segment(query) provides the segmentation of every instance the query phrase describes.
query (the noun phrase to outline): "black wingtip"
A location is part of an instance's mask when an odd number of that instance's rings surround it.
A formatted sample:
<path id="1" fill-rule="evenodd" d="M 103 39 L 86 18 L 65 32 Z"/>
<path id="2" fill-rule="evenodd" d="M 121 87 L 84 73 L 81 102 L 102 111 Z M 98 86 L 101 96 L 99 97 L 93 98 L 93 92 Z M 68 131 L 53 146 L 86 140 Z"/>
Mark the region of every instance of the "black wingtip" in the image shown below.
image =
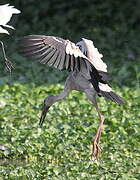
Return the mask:
<path id="1" fill-rule="evenodd" d="M 112 92 L 108 92 L 103 91 L 99 92 L 103 95 L 101 96 L 105 96 L 104 97 L 113 101 L 119 104 L 123 104 L 126 102 L 122 99 L 124 98 L 122 98 L 115 93 L 111 91 Z"/>
<path id="2" fill-rule="evenodd" d="M 111 81 L 111 79 L 112 79 L 110 74 L 107 72 L 99 71 L 98 69 L 98 72 L 100 76 L 102 81 L 106 82 L 107 81 Z"/>

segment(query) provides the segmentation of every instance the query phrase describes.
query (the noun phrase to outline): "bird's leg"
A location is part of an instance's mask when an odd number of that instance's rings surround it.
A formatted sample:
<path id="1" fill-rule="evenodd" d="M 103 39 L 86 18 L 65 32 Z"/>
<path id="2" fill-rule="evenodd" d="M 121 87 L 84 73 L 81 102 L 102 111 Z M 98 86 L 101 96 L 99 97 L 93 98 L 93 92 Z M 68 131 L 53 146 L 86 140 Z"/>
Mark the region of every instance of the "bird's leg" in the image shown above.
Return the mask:
<path id="1" fill-rule="evenodd" d="M 101 136 L 101 132 L 102 132 L 104 128 L 103 125 L 104 121 L 104 117 L 100 112 L 97 104 L 96 97 L 96 93 L 95 95 L 91 89 L 88 89 L 86 90 L 85 91 L 87 97 L 94 105 L 98 114 L 100 121 L 95 137 L 96 138 L 93 138 L 92 154 L 91 157 L 92 155 L 92 159 L 94 159 L 94 160 L 98 158 L 101 152 L 100 141 Z"/>
<path id="2" fill-rule="evenodd" d="M 8 71 L 11 73 L 11 70 L 15 68 L 14 67 L 11 61 L 9 60 L 8 59 L 6 55 L 4 44 L 1 40 L 0 42 L 1 46 L 2 46 L 2 50 L 3 56 L 5 60 L 5 64 Z"/>
<path id="3" fill-rule="evenodd" d="M 95 106 L 98 113 L 98 114 L 100 121 L 96 134 L 94 139 L 93 137 L 93 142 L 92 153 L 91 157 L 92 155 L 92 160 L 94 156 L 94 160 L 98 158 L 100 154 L 102 149 L 101 150 L 100 143 L 101 133 L 104 129 L 103 122 L 104 124 L 104 120 L 105 118 L 104 117 L 99 111 L 97 104 Z"/>

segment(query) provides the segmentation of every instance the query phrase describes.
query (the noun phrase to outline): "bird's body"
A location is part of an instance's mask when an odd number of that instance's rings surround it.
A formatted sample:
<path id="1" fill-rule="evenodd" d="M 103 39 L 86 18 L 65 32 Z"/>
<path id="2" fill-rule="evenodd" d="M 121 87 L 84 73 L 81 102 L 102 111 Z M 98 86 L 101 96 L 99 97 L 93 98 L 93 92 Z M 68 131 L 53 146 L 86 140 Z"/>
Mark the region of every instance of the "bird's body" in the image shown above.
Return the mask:
<path id="1" fill-rule="evenodd" d="M 48 96 L 44 101 L 44 105 L 40 121 L 40 125 L 42 125 L 46 116 L 46 114 L 50 106 L 56 102 L 66 97 L 70 91 L 75 90 L 80 91 L 85 93 L 88 99 L 92 102 L 96 109 L 98 113 L 100 120 L 100 124 L 93 143 L 93 150 L 92 154 L 97 158 L 99 154 L 100 150 L 99 144 L 101 132 L 103 128 L 104 117 L 101 114 L 98 107 L 96 99 L 97 96 L 102 96 L 115 102 L 119 104 L 123 104 L 124 103 L 123 99 L 114 93 L 108 82 L 110 80 L 110 76 L 107 72 L 107 66 L 102 60 L 102 54 L 99 53 L 97 48 L 95 48 L 92 41 L 82 38 L 82 40 L 76 44 L 75 44 L 68 40 L 66 40 L 52 36 L 30 35 L 31 36 L 26 36 L 21 40 L 20 45 L 20 53 L 26 57 L 29 57 L 40 62 L 44 64 L 46 63 L 50 66 L 53 66 L 61 70 L 65 69 L 70 71 L 69 75 L 66 81 L 64 90 L 57 96 Z"/>

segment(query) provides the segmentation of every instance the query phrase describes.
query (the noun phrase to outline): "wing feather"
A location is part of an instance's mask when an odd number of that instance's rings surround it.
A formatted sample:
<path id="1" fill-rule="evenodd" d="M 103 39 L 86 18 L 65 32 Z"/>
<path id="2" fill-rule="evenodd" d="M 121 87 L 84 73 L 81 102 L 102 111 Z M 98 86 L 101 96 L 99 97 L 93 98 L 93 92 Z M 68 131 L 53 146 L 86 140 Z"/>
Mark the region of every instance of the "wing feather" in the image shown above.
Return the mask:
<path id="1" fill-rule="evenodd" d="M 42 63 L 49 63 L 49 65 L 59 69 L 61 70 L 66 69 L 72 71 L 74 71 L 76 67 L 75 64 L 78 64 L 78 69 L 80 66 L 79 60 L 78 58 L 80 57 L 87 60 L 88 62 L 88 59 L 81 51 L 78 46 L 75 45 L 75 44 L 68 40 L 64 40 L 64 39 L 52 36 L 32 35 L 28 35 L 30 36 L 26 36 L 21 40 L 20 41 L 20 48 L 19 52 L 24 56 L 27 57 L 31 57 L 31 58 L 41 62 Z M 52 58 L 56 57 L 52 55 L 55 50 L 57 50 L 59 53 L 60 54 L 56 56 L 57 58 L 58 59 L 52 60 L 51 61 L 50 56 L 52 56 Z M 53 51 L 52 53 L 50 52 Z"/>
<path id="2" fill-rule="evenodd" d="M 53 57 L 55 54 L 57 50 L 55 49 L 51 50 L 51 51 L 47 56 L 47 60 L 44 62 L 47 63 L 53 61 Z"/>
<path id="3" fill-rule="evenodd" d="M 71 71 L 74 71 L 75 65 L 75 59 L 72 55 L 71 58 L 71 67 L 70 65 Z"/>
<path id="4" fill-rule="evenodd" d="M 30 57 L 33 58 L 38 61 L 45 64 L 48 60 L 50 57 L 49 53 L 50 55 L 51 53 L 54 49 L 51 47 L 49 47 L 49 49 L 48 47 L 46 51 L 42 53 L 37 55 L 36 55 Z"/>
<path id="5" fill-rule="evenodd" d="M 53 65 L 55 68 L 58 68 L 59 64 L 61 60 L 62 52 L 59 52 L 59 54 L 57 58 L 57 59 Z"/>
<path id="6" fill-rule="evenodd" d="M 67 70 L 69 66 L 70 57 L 69 53 L 67 56 L 66 54 L 65 66 Z"/>
<path id="7" fill-rule="evenodd" d="M 27 49 L 24 49 L 24 53 L 28 55 L 29 56 L 33 56 L 41 54 L 45 52 L 45 50 L 46 52 L 49 47 L 43 46 L 45 47 L 41 46 L 39 47 L 35 47 Z"/>
<path id="8" fill-rule="evenodd" d="M 66 54 L 64 51 L 63 54 L 61 57 L 60 63 L 59 64 L 58 69 L 63 70 L 65 66 Z"/>
<path id="9" fill-rule="evenodd" d="M 56 51 L 52 57 L 47 63 L 49 66 L 54 66 L 55 61 L 56 62 L 59 55 L 59 51 L 56 50 Z"/>

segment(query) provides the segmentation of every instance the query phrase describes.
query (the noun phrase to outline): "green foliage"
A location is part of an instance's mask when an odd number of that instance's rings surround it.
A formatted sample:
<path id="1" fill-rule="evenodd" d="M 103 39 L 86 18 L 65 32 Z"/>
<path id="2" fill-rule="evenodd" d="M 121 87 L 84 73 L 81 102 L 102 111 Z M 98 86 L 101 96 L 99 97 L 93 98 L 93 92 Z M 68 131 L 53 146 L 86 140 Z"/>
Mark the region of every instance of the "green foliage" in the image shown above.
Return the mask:
<path id="1" fill-rule="evenodd" d="M 116 89 L 119 94 L 124 97 L 126 101 L 126 105 L 119 106 L 110 101 L 106 101 L 101 98 L 99 103 L 102 113 L 106 116 L 105 125 L 105 129 L 102 135 L 101 141 L 103 149 L 102 156 L 98 162 L 91 162 L 90 159 L 92 139 L 95 134 L 99 121 L 96 111 L 86 99 L 84 94 L 74 91 L 64 100 L 52 106 L 47 115 L 46 120 L 42 128 L 38 126 L 41 106 L 44 98 L 49 94 L 58 94 L 64 87 L 60 85 L 38 86 L 34 84 L 17 84 L 13 85 L 5 85 L 0 87 L 0 124 L 1 128 L 0 135 L 0 142 L 6 149 L 0 151 L 0 177 L 4 177 L 4 179 L 75 179 L 79 180 L 84 179 L 119 179 L 123 180 L 130 179 L 140 179 L 140 173 L 139 165 L 140 157 L 140 129 L 139 124 L 140 116 L 139 107 L 140 109 L 139 98 L 140 91 L 136 90 L 132 92 L 130 89 L 126 88 L 120 91 Z"/>

